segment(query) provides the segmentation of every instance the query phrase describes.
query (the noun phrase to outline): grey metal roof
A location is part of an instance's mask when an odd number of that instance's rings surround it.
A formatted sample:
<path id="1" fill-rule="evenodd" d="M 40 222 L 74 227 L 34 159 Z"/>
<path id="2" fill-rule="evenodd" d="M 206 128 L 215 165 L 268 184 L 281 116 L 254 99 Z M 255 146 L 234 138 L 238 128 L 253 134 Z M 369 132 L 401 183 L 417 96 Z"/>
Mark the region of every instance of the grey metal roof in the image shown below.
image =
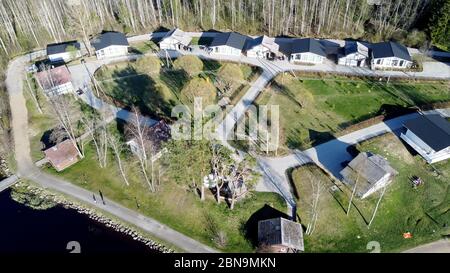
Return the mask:
<path id="1" fill-rule="evenodd" d="M 268 245 L 282 245 L 290 248 L 299 250 L 304 252 L 303 232 L 302 228 L 300 224 L 289 220 L 284 218 L 278 217 L 280 218 L 276 218 L 265 220 L 263 220 L 258 223 L 258 239 L 260 243 Z"/>
<path id="2" fill-rule="evenodd" d="M 300 53 L 308 53 L 308 52 L 316 54 L 325 57 L 327 56 L 324 46 L 318 41 L 314 39 L 310 38 L 304 38 L 300 39 L 295 39 L 292 41 L 291 54 Z"/>
<path id="3" fill-rule="evenodd" d="M 404 124 L 405 127 L 412 132 L 435 151 L 439 151 L 446 148 L 450 146 L 450 122 L 445 119 L 438 114 L 433 114 L 429 115 L 423 115 L 415 119 L 407 121 Z"/>
<path id="4" fill-rule="evenodd" d="M 389 165 L 389 162 L 382 157 L 378 155 L 366 152 L 362 152 L 349 163 L 347 167 L 343 169 L 340 173 L 346 182 L 353 186 L 357 181 L 357 190 L 358 196 L 362 196 L 369 190 L 376 185 L 376 183 L 381 179 L 387 174 L 393 176 L 399 173 Z"/>
<path id="5" fill-rule="evenodd" d="M 272 38 L 265 35 L 252 39 L 249 39 L 246 46 L 246 50 L 249 50 L 256 46 L 261 45 L 267 48 L 272 52 L 274 53 L 278 53 L 279 49 L 279 45 L 276 43 L 275 42 L 275 38 Z"/>
<path id="6" fill-rule="evenodd" d="M 390 41 L 388 42 L 384 42 L 372 44 L 371 48 L 372 50 L 372 54 L 374 58 L 378 58 L 395 57 L 409 61 L 411 61 L 412 60 L 406 47 L 400 44 L 395 42 Z"/>
<path id="7" fill-rule="evenodd" d="M 192 38 L 183 31 L 178 28 L 174 28 L 165 35 L 160 42 L 165 39 L 167 38 L 171 38 L 175 39 L 185 46 L 188 46 L 192 39 Z"/>
<path id="8" fill-rule="evenodd" d="M 235 32 L 227 32 L 225 33 L 221 33 L 217 34 L 213 40 L 210 45 L 210 47 L 221 46 L 226 45 L 237 49 L 242 50 L 246 44 L 247 40 L 250 39 L 249 37 Z"/>
<path id="9" fill-rule="evenodd" d="M 91 44 L 95 49 L 97 51 L 112 45 L 127 46 L 129 45 L 128 41 L 126 37 L 123 33 L 117 32 L 106 32 L 101 34 L 95 38 L 91 40 Z"/>
<path id="10" fill-rule="evenodd" d="M 73 46 L 78 50 L 80 50 L 80 43 L 76 41 L 69 41 L 67 42 L 51 44 L 48 44 L 46 49 L 47 53 L 47 55 L 51 55 L 56 54 L 67 52 L 67 47 L 69 46 Z"/>

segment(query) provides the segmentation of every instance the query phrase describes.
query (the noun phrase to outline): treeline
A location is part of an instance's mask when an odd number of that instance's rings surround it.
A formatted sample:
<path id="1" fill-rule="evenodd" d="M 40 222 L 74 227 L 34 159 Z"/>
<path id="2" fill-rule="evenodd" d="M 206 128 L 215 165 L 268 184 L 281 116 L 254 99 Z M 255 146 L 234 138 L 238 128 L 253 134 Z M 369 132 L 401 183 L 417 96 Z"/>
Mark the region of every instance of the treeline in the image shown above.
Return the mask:
<path id="1" fill-rule="evenodd" d="M 57 42 L 72 38 L 86 38 L 104 29 L 112 29 L 132 33 L 154 30 L 161 26 L 171 27 L 176 26 L 189 30 L 229 29 L 251 34 L 264 33 L 271 35 L 296 35 L 321 36 L 341 38 L 350 37 L 358 38 L 362 37 L 377 40 L 389 38 L 398 30 L 409 30 L 428 6 L 431 0 L 261 0 L 95 0 L 0 0 L 0 50 L 3 55 L 10 55 L 37 47 L 41 47 L 50 42 Z"/>

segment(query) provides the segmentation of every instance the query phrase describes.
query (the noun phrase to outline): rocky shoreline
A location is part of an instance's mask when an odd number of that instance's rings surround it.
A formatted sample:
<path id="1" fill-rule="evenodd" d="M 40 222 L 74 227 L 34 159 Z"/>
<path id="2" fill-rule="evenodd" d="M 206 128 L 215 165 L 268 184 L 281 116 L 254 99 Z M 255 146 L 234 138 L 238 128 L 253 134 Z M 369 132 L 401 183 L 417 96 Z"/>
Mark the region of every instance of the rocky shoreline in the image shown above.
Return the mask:
<path id="1" fill-rule="evenodd" d="M 118 221 L 113 220 L 103 215 L 99 211 L 87 207 L 78 203 L 74 202 L 68 200 L 62 196 L 52 193 L 46 190 L 29 184 L 21 181 L 14 185 L 12 190 L 15 190 L 17 188 L 25 188 L 29 193 L 40 197 L 45 200 L 50 201 L 62 206 L 67 209 L 71 209 L 75 210 L 79 213 L 86 215 L 91 219 L 96 221 L 116 231 L 131 237 L 134 240 L 142 243 L 149 247 L 152 250 L 157 251 L 163 253 L 173 253 L 174 251 L 166 247 L 165 246 L 147 238 L 141 233 L 133 229 Z"/>

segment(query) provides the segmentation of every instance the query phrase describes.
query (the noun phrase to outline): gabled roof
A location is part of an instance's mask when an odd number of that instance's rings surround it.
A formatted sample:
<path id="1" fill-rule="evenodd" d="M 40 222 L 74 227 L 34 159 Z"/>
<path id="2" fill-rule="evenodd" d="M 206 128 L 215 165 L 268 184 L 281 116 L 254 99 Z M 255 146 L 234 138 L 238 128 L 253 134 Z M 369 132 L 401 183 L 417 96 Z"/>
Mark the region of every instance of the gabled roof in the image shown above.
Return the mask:
<path id="1" fill-rule="evenodd" d="M 259 243 L 269 245 L 282 245 L 297 250 L 304 251 L 303 233 L 302 226 L 298 223 L 289 220 L 284 218 L 279 217 L 271 219 L 259 221 L 258 224 L 258 237 Z"/>
<path id="2" fill-rule="evenodd" d="M 175 28 L 170 31 L 163 37 L 161 41 L 162 41 L 167 38 L 172 38 L 178 41 L 182 44 L 188 46 L 192 38 L 183 31 L 177 28 Z"/>
<path id="3" fill-rule="evenodd" d="M 45 156 L 58 171 L 60 171 L 69 166 L 75 163 L 79 160 L 78 156 L 78 152 L 72 141 L 69 139 L 67 139 L 44 151 Z"/>
<path id="4" fill-rule="evenodd" d="M 370 56 L 369 55 L 369 50 L 366 46 L 359 42 L 353 41 L 348 41 L 350 42 L 346 42 L 344 48 L 344 55 L 346 56 L 350 54 L 357 53 L 358 53 L 366 57 Z"/>
<path id="5" fill-rule="evenodd" d="M 292 41 L 291 54 L 300 53 L 313 53 L 321 56 L 326 57 L 327 55 L 323 46 L 319 41 L 311 38 L 304 38 L 300 39 L 295 39 Z"/>
<path id="6" fill-rule="evenodd" d="M 390 41 L 388 42 L 384 42 L 372 44 L 371 49 L 372 49 L 372 53 L 374 58 L 380 58 L 395 57 L 409 61 L 411 61 L 412 60 L 406 47 L 400 44 L 395 42 Z"/>
<path id="7" fill-rule="evenodd" d="M 91 40 L 91 44 L 95 49 L 97 51 L 112 45 L 125 46 L 129 46 L 128 40 L 124 34 L 119 32 L 106 32 L 101 34 L 95 38 Z"/>
<path id="8" fill-rule="evenodd" d="M 450 146 L 450 122 L 445 119 L 438 114 L 433 114 L 429 115 L 423 115 L 415 119 L 404 122 L 404 126 L 418 137 L 435 151 L 439 151 L 444 149 Z"/>
<path id="9" fill-rule="evenodd" d="M 344 179 L 344 180 L 353 185 L 354 185 L 358 179 L 357 189 L 358 195 L 361 196 L 365 194 L 369 190 L 381 179 L 386 175 L 389 174 L 392 176 L 397 174 L 398 172 L 390 166 L 389 162 L 382 157 L 378 155 L 366 152 L 362 152 L 349 163 L 347 167 L 343 169 L 340 173 Z"/>
<path id="10" fill-rule="evenodd" d="M 267 36 L 265 35 L 264 35 L 253 39 L 254 40 L 248 40 L 246 50 L 249 50 L 259 45 L 261 45 L 269 49 L 271 52 L 276 53 L 279 51 L 279 46 L 276 42 L 275 44 L 275 39 Z"/>
<path id="11" fill-rule="evenodd" d="M 225 33 L 218 33 L 213 40 L 210 45 L 210 47 L 221 46 L 227 46 L 235 48 L 240 50 L 244 49 L 244 47 L 249 37 L 235 32 L 227 32 Z"/>
<path id="12" fill-rule="evenodd" d="M 69 41 L 67 42 L 51 44 L 48 44 L 47 47 L 46 52 L 47 50 L 47 55 L 51 55 L 56 54 L 63 53 L 67 52 L 67 47 L 69 46 L 73 46 L 78 50 L 80 50 L 80 43 L 76 41 Z"/>
<path id="13" fill-rule="evenodd" d="M 35 76 L 44 90 L 47 90 L 57 86 L 65 84 L 71 81 L 71 78 L 70 73 L 67 67 L 65 66 L 60 66 L 58 67 L 36 73 Z"/>

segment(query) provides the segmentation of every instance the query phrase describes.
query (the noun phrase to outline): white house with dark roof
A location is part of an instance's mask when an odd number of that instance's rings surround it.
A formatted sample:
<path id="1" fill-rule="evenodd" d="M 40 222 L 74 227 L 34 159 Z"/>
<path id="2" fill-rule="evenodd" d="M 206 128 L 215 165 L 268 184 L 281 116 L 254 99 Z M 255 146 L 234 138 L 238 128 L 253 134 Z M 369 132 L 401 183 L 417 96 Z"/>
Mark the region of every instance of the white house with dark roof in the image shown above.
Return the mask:
<path id="1" fill-rule="evenodd" d="M 338 54 L 338 64 L 341 65 L 351 66 L 362 67 L 366 66 L 367 61 L 369 57 L 369 48 L 363 44 L 359 42 L 355 41 L 346 41 L 344 47 L 343 46 Z"/>
<path id="2" fill-rule="evenodd" d="M 46 48 L 46 52 L 49 60 L 52 62 L 62 62 L 60 61 L 67 62 L 76 58 L 81 57 L 80 44 L 79 42 L 75 41 L 70 41 L 68 42 L 52 44 L 48 44 Z"/>
<path id="3" fill-rule="evenodd" d="M 399 136 L 424 158 L 430 164 L 450 158 L 450 122 L 438 114 L 433 114 L 431 115 L 423 115 L 415 119 L 409 120 L 404 123 L 406 131 Z"/>
<path id="4" fill-rule="evenodd" d="M 258 221 L 258 243 L 261 245 L 259 246 L 267 249 L 271 252 L 285 253 L 292 252 L 304 251 L 304 247 L 303 232 L 301 224 L 281 217 L 270 219 Z"/>
<path id="5" fill-rule="evenodd" d="M 114 57 L 125 56 L 128 54 L 129 43 L 126 37 L 123 33 L 117 32 L 105 32 L 90 41 L 91 45 L 94 47 L 97 59 L 101 59 Z"/>
<path id="6" fill-rule="evenodd" d="M 177 28 L 175 28 L 170 31 L 160 40 L 159 45 L 161 49 L 166 50 L 178 50 L 183 48 L 189 46 L 190 43 L 192 39 L 192 37 L 183 31 Z"/>
<path id="7" fill-rule="evenodd" d="M 324 47 L 318 40 L 310 38 L 304 38 L 300 39 L 295 39 L 291 42 L 290 53 L 286 54 L 291 62 L 298 62 L 303 63 L 318 64 L 323 63 L 327 55 Z"/>
<path id="8" fill-rule="evenodd" d="M 279 45 L 276 43 L 274 38 L 269 37 L 265 35 L 263 35 L 248 41 L 246 48 L 246 54 L 248 57 L 268 59 L 273 58 L 278 55 L 280 55 L 279 49 Z"/>
<path id="9" fill-rule="evenodd" d="M 409 68 L 412 64 L 412 60 L 407 48 L 401 44 L 394 42 L 391 41 L 387 42 L 376 43 L 371 45 L 371 65 L 372 69 L 404 69 Z"/>
<path id="10" fill-rule="evenodd" d="M 390 166 L 389 162 L 382 157 L 378 155 L 367 152 L 363 152 L 358 154 L 340 173 L 343 179 L 343 182 L 349 186 L 352 190 L 354 189 L 357 196 L 363 199 L 389 184 L 398 173 L 397 171 Z"/>
<path id="11" fill-rule="evenodd" d="M 210 54 L 227 55 L 241 56 L 242 53 L 245 48 L 247 42 L 250 38 L 247 36 L 234 32 L 228 32 L 224 33 L 218 33 L 214 38 L 208 48 L 209 48 Z"/>

